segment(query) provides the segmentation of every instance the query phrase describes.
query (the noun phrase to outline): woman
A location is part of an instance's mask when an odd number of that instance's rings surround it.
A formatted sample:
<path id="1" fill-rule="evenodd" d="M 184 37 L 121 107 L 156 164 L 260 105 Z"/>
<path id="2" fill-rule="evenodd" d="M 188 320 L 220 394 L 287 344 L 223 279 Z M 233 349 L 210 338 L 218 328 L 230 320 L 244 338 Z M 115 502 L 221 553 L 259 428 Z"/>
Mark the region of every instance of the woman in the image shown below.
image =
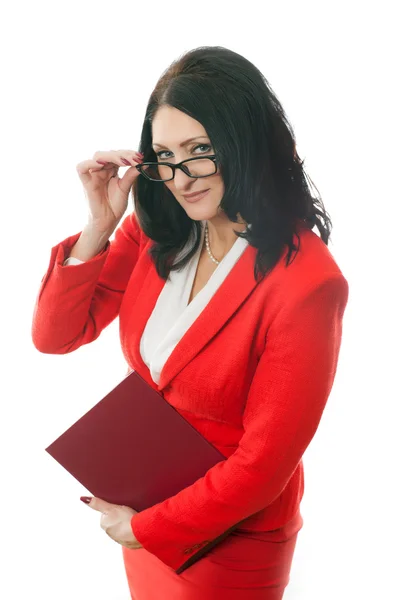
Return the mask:
<path id="1" fill-rule="evenodd" d="M 348 284 L 327 247 L 332 225 L 321 201 L 312 197 L 302 163 L 296 151 L 294 135 L 280 103 L 259 70 L 242 56 L 222 47 L 200 47 L 181 56 L 161 77 L 148 102 L 138 153 L 128 150 L 98 152 L 77 167 L 90 206 L 90 218 L 83 230 L 55 246 L 37 298 L 32 331 L 35 348 L 44 353 L 66 354 L 94 340 L 118 314 L 122 349 L 130 369 L 134 369 L 227 457 L 202 477 L 173 497 L 139 513 L 129 508 L 110 505 L 98 498 L 87 499 L 93 509 L 102 511 L 101 526 L 121 546 L 131 595 L 135 600 L 166 599 L 280 600 L 288 583 L 297 536 L 303 524 L 299 506 L 304 492 L 302 457 L 316 431 L 333 384 L 341 341 L 343 316 L 348 297 Z M 134 210 L 118 225 L 127 209 L 129 190 L 133 188 Z M 117 169 L 126 164 L 131 166 L 120 180 Z M 321 237 L 311 230 L 317 225 Z"/>

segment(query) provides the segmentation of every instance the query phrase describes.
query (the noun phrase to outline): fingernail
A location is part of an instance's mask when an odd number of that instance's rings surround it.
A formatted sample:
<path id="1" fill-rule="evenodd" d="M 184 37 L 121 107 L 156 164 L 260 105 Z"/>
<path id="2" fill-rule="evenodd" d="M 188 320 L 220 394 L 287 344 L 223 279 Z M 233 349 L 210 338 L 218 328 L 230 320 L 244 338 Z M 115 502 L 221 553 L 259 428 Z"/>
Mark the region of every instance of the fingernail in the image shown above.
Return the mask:
<path id="1" fill-rule="evenodd" d="M 139 152 L 137 152 L 135 153 L 143 158 L 144 156 L 144 154 Z"/>
<path id="2" fill-rule="evenodd" d="M 125 165 L 129 165 L 130 166 L 129 160 L 128 162 L 125 158 L 121 158 L 121 160 Z"/>
<path id="3" fill-rule="evenodd" d="M 80 497 L 80 500 L 86 504 L 89 504 L 92 499 L 92 497 Z"/>

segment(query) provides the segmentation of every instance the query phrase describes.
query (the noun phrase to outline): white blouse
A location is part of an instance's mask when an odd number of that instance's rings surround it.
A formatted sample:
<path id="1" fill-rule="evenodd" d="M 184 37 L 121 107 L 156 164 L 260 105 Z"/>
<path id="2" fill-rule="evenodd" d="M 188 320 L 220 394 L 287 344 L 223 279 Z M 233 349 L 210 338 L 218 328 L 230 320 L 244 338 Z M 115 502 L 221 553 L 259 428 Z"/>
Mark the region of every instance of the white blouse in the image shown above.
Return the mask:
<path id="1" fill-rule="evenodd" d="M 156 304 L 143 332 L 140 343 L 140 350 L 142 359 L 149 369 L 153 381 L 158 385 L 161 372 L 164 365 L 177 344 L 196 319 L 207 304 L 238 260 L 248 245 L 248 241 L 239 237 L 217 267 L 204 287 L 188 305 L 189 298 L 193 284 L 204 240 L 205 226 L 206 221 L 201 221 L 202 226 L 201 237 L 201 242 L 196 253 L 181 271 L 171 271 L 167 280 L 157 300 Z M 193 241 L 189 239 L 187 244 L 175 259 L 175 263 L 187 253 Z M 85 262 L 75 258 L 69 258 L 64 261 L 64 266 L 75 265 Z"/>

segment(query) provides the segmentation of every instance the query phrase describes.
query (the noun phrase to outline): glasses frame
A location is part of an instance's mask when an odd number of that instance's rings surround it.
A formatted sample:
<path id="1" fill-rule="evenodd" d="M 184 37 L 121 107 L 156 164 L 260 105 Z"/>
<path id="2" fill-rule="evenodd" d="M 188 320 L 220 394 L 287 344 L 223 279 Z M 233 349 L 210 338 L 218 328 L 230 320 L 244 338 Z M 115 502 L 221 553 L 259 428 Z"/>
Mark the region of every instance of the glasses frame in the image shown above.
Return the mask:
<path id="1" fill-rule="evenodd" d="M 216 155 L 209 155 L 207 156 L 201 156 L 188 159 L 184 160 L 177 164 L 161 161 L 163 162 L 144 162 L 136 166 L 136 168 L 140 173 L 142 175 L 151 181 L 160 183 L 173 180 L 175 176 L 176 169 L 180 169 L 188 176 L 195 179 L 209 177 L 217 172 Z M 210 159 L 214 163 L 215 169 L 214 173 L 206 175 L 201 175 L 195 176 L 190 174 L 184 164 L 188 162 L 201 160 L 202 159 Z M 169 179 L 156 180 L 149 177 L 146 173 L 142 171 L 142 167 L 146 165 L 163 165 L 171 167 L 173 171 L 173 176 Z"/>

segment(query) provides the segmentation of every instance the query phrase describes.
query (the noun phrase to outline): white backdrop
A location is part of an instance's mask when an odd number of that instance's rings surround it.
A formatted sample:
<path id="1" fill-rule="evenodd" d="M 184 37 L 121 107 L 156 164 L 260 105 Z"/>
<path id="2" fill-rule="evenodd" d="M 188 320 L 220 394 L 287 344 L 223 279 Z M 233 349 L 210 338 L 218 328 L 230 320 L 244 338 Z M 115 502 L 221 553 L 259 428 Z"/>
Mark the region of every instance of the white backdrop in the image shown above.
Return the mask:
<path id="1" fill-rule="evenodd" d="M 129 600 L 120 547 L 101 530 L 99 515 L 78 500 L 86 491 L 44 451 L 45 447 L 88 410 L 125 376 L 126 366 L 119 343 L 117 319 L 94 342 L 66 356 L 43 355 L 34 348 L 30 330 L 36 293 L 49 262 L 51 246 L 82 229 L 87 219 L 86 201 L 74 166 L 98 150 L 137 148 L 146 102 L 158 78 L 170 62 L 185 51 L 201 45 L 221 45 L 241 53 L 260 68 L 279 97 L 295 130 L 299 151 L 334 223 L 330 249 L 350 284 L 339 365 L 333 389 L 318 431 L 305 455 L 305 495 L 301 506 L 305 525 L 300 532 L 285 600 L 400 599 L 398 576 L 398 456 L 396 409 L 400 399 L 398 378 L 399 346 L 397 230 L 399 221 L 398 114 L 395 3 L 338 2 L 246 3 L 235 7 L 229 2 L 75 2 L 11 2 L 2 12 L 0 38 L 2 63 L 1 128 L 1 367 L 1 558 L 0 597 L 5 599 L 38 598 L 42 600 Z"/>

